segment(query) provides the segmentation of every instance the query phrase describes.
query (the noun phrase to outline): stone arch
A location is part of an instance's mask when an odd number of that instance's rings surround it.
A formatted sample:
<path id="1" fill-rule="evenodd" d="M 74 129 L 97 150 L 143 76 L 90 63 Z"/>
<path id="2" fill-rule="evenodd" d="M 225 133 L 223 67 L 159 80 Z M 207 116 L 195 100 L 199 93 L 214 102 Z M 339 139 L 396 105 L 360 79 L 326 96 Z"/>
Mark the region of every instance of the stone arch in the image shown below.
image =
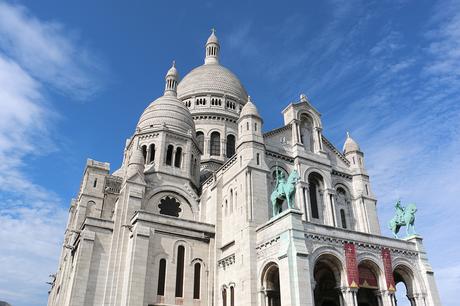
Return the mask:
<path id="1" fill-rule="evenodd" d="M 191 263 L 193 256 L 193 250 L 191 246 L 186 240 L 180 239 L 178 240 L 177 240 L 173 243 L 170 261 L 171 263 L 175 263 L 177 258 L 177 254 L 178 248 L 179 246 L 183 246 L 185 250 L 185 262 Z"/>
<path id="2" fill-rule="evenodd" d="M 86 217 L 98 217 L 98 212 L 96 202 L 91 200 L 87 202 L 86 207 L 86 214 L 85 212 Z"/>
<path id="3" fill-rule="evenodd" d="M 412 290 L 415 292 L 426 292 L 426 288 L 422 280 L 422 276 L 413 263 L 408 260 L 408 259 L 400 257 L 397 257 L 392 260 L 393 267 L 393 271 L 398 267 L 405 267 L 409 273 L 409 271 L 410 271 L 412 278 Z"/>
<path id="4" fill-rule="evenodd" d="M 321 122 L 319 116 L 313 112 L 309 110 L 302 110 L 297 113 L 297 119 L 300 120 L 301 120 L 302 116 L 306 116 L 308 117 L 312 120 L 314 129 L 315 128 L 321 128 Z"/>
<path id="5" fill-rule="evenodd" d="M 311 171 L 308 175 L 306 180 L 308 183 L 309 189 L 308 187 L 309 208 L 310 214 L 312 221 L 316 220 L 320 222 L 324 219 L 323 216 L 325 206 L 324 193 L 326 186 L 325 180 L 323 175 L 316 171 Z"/>
<path id="6" fill-rule="evenodd" d="M 385 280 L 385 276 L 383 274 L 383 267 L 380 261 L 376 255 L 369 253 L 365 253 L 358 257 L 359 285 L 359 287 L 357 295 L 358 305 L 369 306 L 378 306 L 382 302 L 381 298 L 378 294 L 379 290 L 386 288 Z"/>
<path id="7" fill-rule="evenodd" d="M 205 143 L 204 136 L 205 134 L 203 130 L 197 130 L 195 135 L 196 139 L 197 145 L 201 152 L 201 154 L 204 154 L 204 141 Z"/>
<path id="8" fill-rule="evenodd" d="M 352 200 L 352 195 L 348 186 L 342 182 L 337 182 L 334 186 L 335 194 L 334 199 L 336 218 L 338 226 L 347 229 L 353 229 L 355 225 L 356 221 L 354 218 Z"/>
<path id="9" fill-rule="evenodd" d="M 316 167 L 310 167 L 305 170 L 303 175 L 302 177 L 305 182 L 308 182 L 308 178 L 310 175 L 310 174 L 315 172 L 320 175 L 323 179 L 324 185 L 324 189 L 326 189 L 331 188 L 332 184 L 332 182 L 330 178 L 330 175 L 321 169 Z"/>
<path id="10" fill-rule="evenodd" d="M 281 306 L 280 276 L 279 278 L 279 267 L 277 263 L 273 261 L 269 261 L 269 262 L 265 264 L 261 272 L 261 287 L 263 288 L 264 298 L 264 302 L 265 306 Z"/>
<path id="11" fill-rule="evenodd" d="M 220 156 L 222 152 L 221 142 L 222 140 L 222 133 L 218 131 L 214 131 L 210 133 L 210 155 L 213 156 Z"/>
<path id="12" fill-rule="evenodd" d="M 321 246 L 314 250 L 313 254 L 311 255 L 311 259 L 310 263 L 311 263 L 310 269 L 313 271 L 315 265 L 321 258 L 329 259 L 335 277 L 340 280 L 340 286 L 346 286 L 346 278 L 345 263 L 345 259 L 342 253 L 336 249 L 329 246 Z"/>
<path id="13" fill-rule="evenodd" d="M 335 306 L 339 306 L 341 302 L 341 295 L 339 288 L 343 286 L 344 280 L 344 266 L 340 259 L 336 256 L 327 251 L 317 256 L 313 266 L 314 292 L 314 297 L 315 305 L 324 306 L 322 305 Z"/>
<path id="14" fill-rule="evenodd" d="M 305 150 L 312 152 L 314 152 L 315 134 L 315 124 L 314 120 L 311 115 L 305 112 L 304 112 L 300 114 L 299 113 L 299 117 L 300 125 L 299 123 L 300 136 L 300 140 L 301 142 L 304 146 Z"/>

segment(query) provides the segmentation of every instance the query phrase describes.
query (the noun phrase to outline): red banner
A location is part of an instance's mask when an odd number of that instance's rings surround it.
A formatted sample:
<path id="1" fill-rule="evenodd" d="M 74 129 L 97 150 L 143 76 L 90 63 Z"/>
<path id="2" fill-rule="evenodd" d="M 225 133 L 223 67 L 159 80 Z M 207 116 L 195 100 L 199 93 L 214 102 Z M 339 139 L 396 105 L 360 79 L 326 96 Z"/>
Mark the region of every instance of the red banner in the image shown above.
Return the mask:
<path id="1" fill-rule="evenodd" d="M 348 283 L 350 287 L 354 288 L 358 288 L 359 280 L 359 275 L 357 262 L 356 249 L 354 244 L 350 243 L 345 243 L 344 246 L 346 262 L 347 274 Z"/>
<path id="2" fill-rule="evenodd" d="M 390 291 L 395 291 L 395 286 L 393 274 L 392 264 L 391 253 L 389 249 L 387 248 L 382 248 L 382 252 L 381 252 L 384 268 L 385 276 L 386 280 L 387 288 Z"/>

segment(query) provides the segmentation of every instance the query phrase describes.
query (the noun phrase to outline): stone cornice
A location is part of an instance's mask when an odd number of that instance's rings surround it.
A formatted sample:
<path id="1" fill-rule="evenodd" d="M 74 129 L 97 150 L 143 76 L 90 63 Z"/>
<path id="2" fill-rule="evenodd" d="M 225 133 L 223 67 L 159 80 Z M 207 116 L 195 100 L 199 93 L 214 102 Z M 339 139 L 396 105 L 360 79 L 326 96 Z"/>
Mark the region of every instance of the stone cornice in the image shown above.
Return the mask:
<path id="1" fill-rule="evenodd" d="M 218 261 L 218 267 L 222 268 L 223 270 L 227 269 L 225 268 L 234 264 L 236 260 L 235 259 L 235 255 L 234 253 L 232 254 L 227 256 L 219 260 Z"/>

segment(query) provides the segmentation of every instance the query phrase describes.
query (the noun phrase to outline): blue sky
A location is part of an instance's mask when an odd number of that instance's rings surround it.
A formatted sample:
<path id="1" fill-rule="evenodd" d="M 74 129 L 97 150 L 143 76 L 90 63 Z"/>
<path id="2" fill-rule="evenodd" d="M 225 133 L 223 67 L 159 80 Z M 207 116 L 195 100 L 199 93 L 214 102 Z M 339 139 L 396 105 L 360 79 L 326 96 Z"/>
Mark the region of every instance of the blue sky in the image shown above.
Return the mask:
<path id="1" fill-rule="evenodd" d="M 324 135 L 341 149 L 347 129 L 363 148 L 373 188 L 378 197 L 379 216 L 384 234 L 389 235 L 385 225 L 393 213 L 393 203 L 397 198 L 418 204 L 417 228 L 424 240 L 438 283 L 444 305 L 455 306 L 460 285 L 460 226 L 457 204 L 460 191 L 460 1 L 315 1 L 269 2 L 241 1 L 203 2 L 179 1 L 166 5 L 167 1 L 0 1 L 0 225 L 0 298 L 16 305 L 46 305 L 48 275 L 56 271 L 70 199 L 76 195 L 86 158 L 110 162 L 113 171 L 120 165 L 125 141 L 133 132 L 139 116 L 150 101 L 162 94 L 164 75 L 174 59 L 182 76 L 203 62 L 204 44 L 212 27 L 216 27 L 221 43 L 221 62 L 239 76 L 264 118 L 265 131 L 282 125 L 281 109 L 304 92 L 322 114 Z"/>

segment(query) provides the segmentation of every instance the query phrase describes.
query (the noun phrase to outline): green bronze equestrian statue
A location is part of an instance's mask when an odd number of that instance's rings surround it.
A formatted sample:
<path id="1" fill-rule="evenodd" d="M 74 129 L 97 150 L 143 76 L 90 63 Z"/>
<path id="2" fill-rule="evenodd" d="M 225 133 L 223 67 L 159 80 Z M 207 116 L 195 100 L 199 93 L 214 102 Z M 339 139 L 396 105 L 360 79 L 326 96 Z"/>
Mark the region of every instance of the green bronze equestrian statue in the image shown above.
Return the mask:
<path id="1" fill-rule="evenodd" d="M 296 170 L 293 170 L 288 177 L 287 182 L 283 172 L 278 169 L 278 166 L 276 169 L 276 185 L 271 195 L 271 200 L 273 208 L 273 216 L 278 215 L 282 210 L 282 205 L 285 199 L 287 202 L 288 208 L 293 208 L 294 206 L 295 186 L 300 178 Z"/>
<path id="2" fill-rule="evenodd" d="M 395 238 L 399 238 L 397 235 L 399 231 L 401 226 L 406 226 L 406 233 L 408 237 L 410 228 L 413 234 L 415 234 L 415 214 L 417 209 L 415 204 L 409 204 L 405 209 L 400 203 L 399 199 L 395 205 L 396 215 L 390 220 L 389 225 L 390 230 L 392 231 Z"/>

